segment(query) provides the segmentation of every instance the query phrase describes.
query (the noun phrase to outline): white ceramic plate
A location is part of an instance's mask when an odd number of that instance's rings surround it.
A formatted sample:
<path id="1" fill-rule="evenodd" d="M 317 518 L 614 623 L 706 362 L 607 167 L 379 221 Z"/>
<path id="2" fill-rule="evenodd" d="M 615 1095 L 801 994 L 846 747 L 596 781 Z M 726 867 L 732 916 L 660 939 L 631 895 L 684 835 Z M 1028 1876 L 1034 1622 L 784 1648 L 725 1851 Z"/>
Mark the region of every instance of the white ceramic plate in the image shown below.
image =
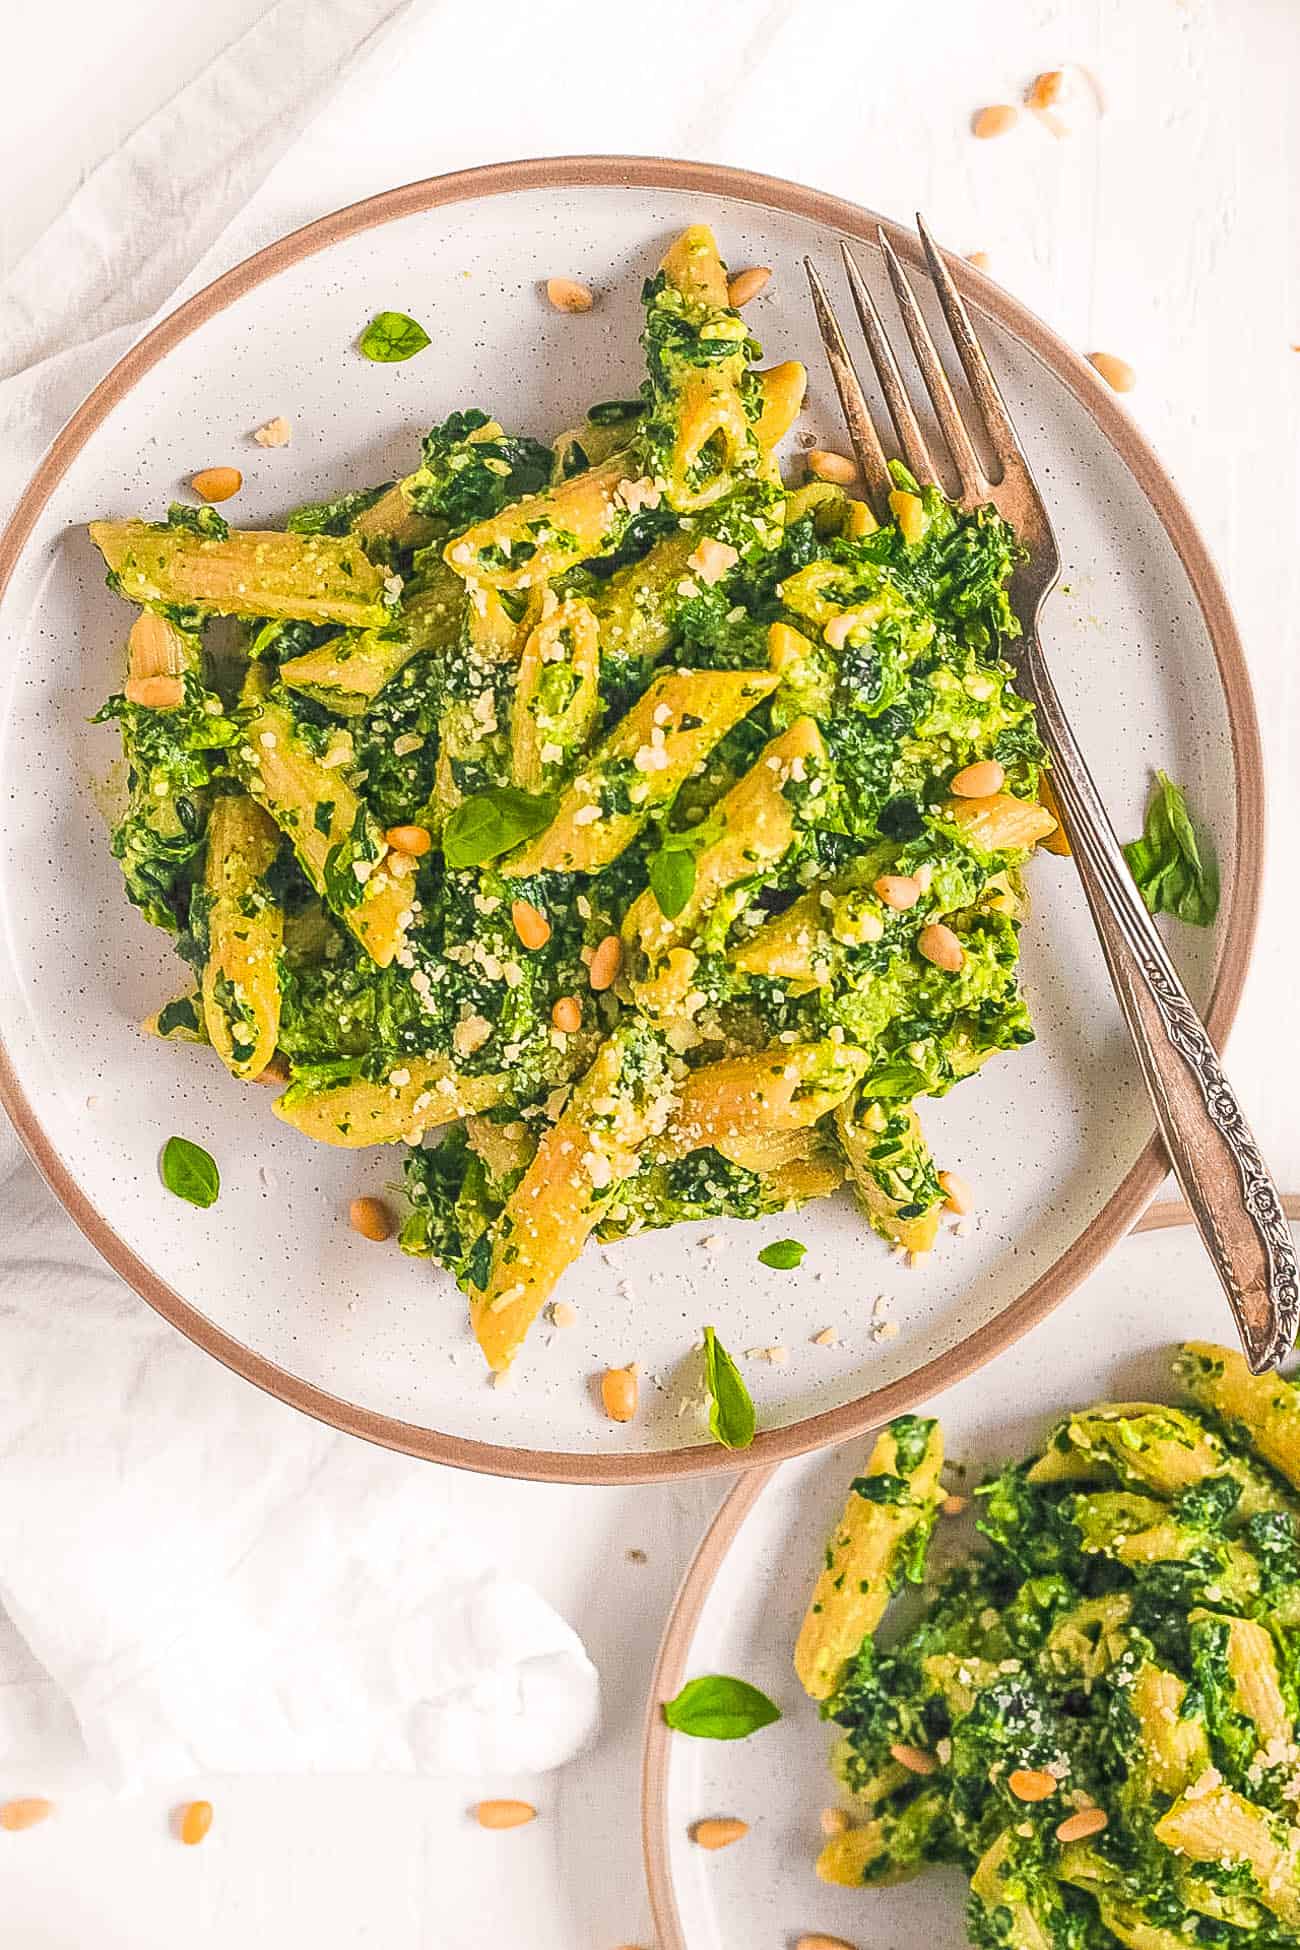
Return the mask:
<path id="1" fill-rule="evenodd" d="M 96 799 L 114 760 L 114 730 L 87 721 L 120 679 L 127 611 L 107 590 L 83 525 L 92 517 L 162 512 L 197 466 L 238 461 L 246 487 L 227 511 L 245 526 L 277 522 L 295 503 L 408 469 L 425 426 L 472 401 L 537 434 L 571 424 L 589 398 L 627 393 L 639 380 L 639 286 L 669 237 L 690 220 L 710 220 L 731 264 L 771 264 L 775 280 L 750 315 L 771 359 L 803 354 L 813 375 L 805 426 L 832 445 L 843 436 L 806 302 L 801 255 L 833 267 L 838 236 L 874 237 L 868 213 L 787 184 L 697 165 L 590 159 L 503 167 L 395 190 L 288 238 L 199 294 L 130 353 L 59 437 L 0 546 L 3 798 L 0 802 L 0 1083 L 19 1130 L 75 1218 L 144 1297 L 214 1354 L 287 1400 L 373 1439 L 444 1460 L 518 1474 L 616 1480 L 732 1466 L 681 1405 L 698 1366 L 690 1344 L 707 1319 L 732 1351 L 787 1344 L 788 1366 L 747 1364 L 764 1431 L 749 1459 L 772 1460 L 867 1425 L 987 1358 L 1065 1294 L 1123 1232 L 1162 1174 L 1147 1108 L 1068 861 L 1036 862 L 1024 965 L 1040 1039 L 925 1113 L 936 1153 L 977 1184 L 982 1217 L 973 1238 L 945 1241 L 922 1272 L 902 1272 L 844 1203 L 809 1209 L 793 1227 L 811 1248 L 799 1274 L 765 1271 L 754 1254 L 792 1223 L 688 1229 L 586 1254 L 563 1286 L 581 1321 L 564 1336 L 538 1331 L 511 1389 L 490 1391 L 450 1280 L 350 1232 L 346 1202 L 398 1177 L 398 1155 L 330 1153 L 274 1123 L 263 1091 L 238 1089 L 204 1052 L 145 1044 L 134 1026 L 181 985 L 167 942 L 127 908 Z M 1236 636 L 1214 573 L 1175 491 L 1097 377 L 994 285 L 961 269 L 1056 520 L 1068 585 L 1051 612 L 1062 684 L 1121 831 L 1137 832 L 1152 764 L 1177 775 L 1213 827 L 1227 895 L 1217 935 L 1180 930 L 1170 940 L 1190 989 L 1221 1036 L 1235 1008 L 1254 920 L 1260 857 L 1259 765 L 1253 711 Z M 200 1214 L 162 1191 L 155 1159 L 172 1131 L 206 1144 L 224 1171 L 220 1203 Z M 408 309 L 432 332 L 432 348 L 405 366 L 372 366 L 352 349 L 359 327 L 382 307 Z M 609 1425 L 592 1399 L 596 1373 L 633 1358 L 650 1376 L 635 1425 Z M 578 319 L 548 310 L 537 285 L 556 271 L 590 280 L 601 302 Z M 275 413 L 292 418 L 292 445 L 265 452 L 248 432 Z M 872 1339 L 871 1299 L 889 1294 L 895 1336 Z M 811 1333 L 832 1325 L 842 1348 L 811 1347 Z M 722 1254 L 700 1249 L 707 1231 L 726 1235 Z"/>
<path id="2" fill-rule="evenodd" d="M 644 1768 L 643 1828 L 648 1878 L 661 1950 L 788 1950 L 807 1931 L 892 1950 L 969 1950 L 962 1918 L 968 1883 L 960 1871 L 944 1867 L 894 1889 L 852 1891 L 827 1887 L 814 1875 L 821 1809 L 841 1801 L 827 1764 L 834 1735 L 799 1686 L 792 1667 L 793 1646 L 824 1548 L 865 1451 L 859 1441 L 744 1477 L 723 1505 L 689 1570 L 668 1625 L 651 1689 Z M 1231 1339 L 1230 1319 L 1198 1236 L 1185 1226 L 1151 1231 L 1126 1243 L 1079 1293 L 1077 1305 L 1039 1324 L 1001 1364 L 996 1392 L 978 1375 L 926 1401 L 926 1411 L 941 1418 L 949 1464 L 964 1464 L 971 1484 L 996 1464 L 1026 1455 L 1063 1413 L 1096 1400 L 1175 1399 L 1169 1378 L 1169 1350 L 1181 1338 Z M 747 1678 L 782 1706 L 783 1719 L 748 1739 L 729 1743 L 690 1739 L 666 1731 L 657 1707 L 693 1675 L 724 1672 Z M 689 1841 L 689 1824 L 711 1815 L 736 1815 L 751 1825 L 742 1842 L 712 1856 Z M 941 1522 L 931 1549 L 931 1567 L 962 1559 L 977 1540 L 971 1516 Z M 1152 1216 L 1187 1218 L 1184 1207 L 1161 1207 Z M 1288 1212 L 1300 1217 L 1300 1200 L 1287 1199 Z"/>

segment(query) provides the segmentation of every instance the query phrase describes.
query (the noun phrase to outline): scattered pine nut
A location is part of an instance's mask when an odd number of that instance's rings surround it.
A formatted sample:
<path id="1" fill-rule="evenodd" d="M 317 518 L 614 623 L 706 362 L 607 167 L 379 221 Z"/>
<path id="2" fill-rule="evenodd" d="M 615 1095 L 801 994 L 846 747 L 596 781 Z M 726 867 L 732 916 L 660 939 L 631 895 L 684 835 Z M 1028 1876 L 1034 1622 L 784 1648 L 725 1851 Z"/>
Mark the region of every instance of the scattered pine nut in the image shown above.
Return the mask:
<path id="1" fill-rule="evenodd" d="M 536 1818 L 537 1810 L 533 1805 L 521 1800 L 505 1799 L 484 1800 L 475 1806 L 472 1812 L 481 1827 L 492 1830 L 503 1830 L 523 1826 Z"/>
<path id="2" fill-rule="evenodd" d="M 749 1832 L 747 1823 L 737 1818 L 710 1818 L 695 1822 L 688 1832 L 692 1841 L 702 1848 L 716 1850 L 729 1846 L 741 1839 Z"/>
<path id="3" fill-rule="evenodd" d="M 614 1422 L 627 1423 L 633 1419 L 637 1411 L 639 1391 L 638 1375 L 634 1366 L 608 1369 L 601 1379 L 601 1398 L 606 1413 Z"/>
<path id="4" fill-rule="evenodd" d="M 850 1818 L 847 1811 L 839 1807 L 826 1807 L 821 1810 L 819 1817 L 819 1824 L 823 1834 L 830 1837 L 847 1832 L 850 1826 Z"/>
<path id="5" fill-rule="evenodd" d="M 1064 1844 L 1086 1839 L 1101 1832 L 1108 1826 L 1108 1815 L 1100 1807 L 1081 1809 L 1061 1822 L 1055 1830 L 1056 1838 Z"/>
<path id="6" fill-rule="evenodd" d="M 1059 1784 L 1055 1777 L 1045 1770 L 1034 1770 L 1018 1769 L 1012 1771 L 1007 1778 L 1007 1785 L 1011 1793 L 1018 1799 L 1027 1803 L 1036 1803 L 1047 1799 L 1057 1792 Z"/>
<path id="7" fill-rule="evenodd" d="M 957 1173 L 945 1170 L 938 1173 L 938 1182 L 944 1193 L 944 1203 L 946 1208 L 960 1215 L 966 1215 L 973 1209 L 974 1201 L 972 1189 L 967 1181 Z"/>
<path id="8" fill-rule="evenodd" d="M 284 416 L 278 415 L 256 429 L 253 435 L 254 441 L 261 446 L 269 448 L 278 448 L 289 444 L 291 436 L 291 422 Z"/>
<path id="9" fill-rule="evenodd" d="M 1001 792 L 1006 780 L 1005 768 L 997 760 L 983 760 L 968 765 L 956 773 L 950 782 L 950 791 L 954 796 L 966 798 L 987 797 Z"/>
<path id="10" fill-rule="evenodd" d="M 819 1346 L 833 1346 L 838 1344 L 839 1337 L 834 1327 L 827 1327 L 812 1335 L 812 1343 Z"/>
<path id="11" fill-rule="evenodd" d="M 237 493 L 242 486 L 242 473 L 234 467 L 224 466 L 200 470 L 191 479 L 190 486 L 207 504 L 225 501 Z"/>
<path id="12" fill-rule="evenodd" d="M 730 279 L 728 286 L 728 304 L 733 308 L 739 309 L 762 292 L 773 276 L 771 267 L 759 266 L 743 270 Z"/>
<path id="13" fill-rule="evenodd" d="M 590 986 L 594 992 L 601 992 L 609 989 L 617 978 L 622 964 L 622 944 L 618 934 L 610 934 L 599 943 L 594 952 L 589 967 Z"/>
<path id="14" fill-rule="evenodd" d="M 973 267 L 981 271 L 987 271 L 990 263 L 990 254 L 982 249 L 967 254 L 966 261 Z"/>
<path id="15" fill-rule="evenodd" d="M 1035 111 L 1045 110 L 1054 106 L 1060 98 L 1064 83 L 1063 70 L 1040 72 L 1026 93 L 1026 104 Z"/>
<path id="16" fill-rule="evenodd" d="M 0 1829 L 12 1832 L 19 1832 L 40 1824 L 52 1814 L 54 1807 L 53 1801 L 38 1797 L 25 1797 L 12 1800 L 0 1806 Z"/>
<path id="17" fill-rule="evenodd" d="M 573 1034 L 581 1027 L 582 1019 L 581 1005 L 576 998 L 570 995 L 565 995 L 557 999 L 551 1010 L 551 1021 L 556 1030 L 566 1034 Z"/>
<path id="18" fill-rule="evenodd" d="M 921 930 L 917 938 L 917 949 L 921 956 L 935 966 L 949 973 L 956 973 L 964 966 L 965 952 L 957 935 L 943 923 L 931 923 Z"/>
<path id="19" fill-rule="evenodd" d="M 948 1517 L 955 1517 L 963 1513 L 968 1506 L 968 1499 L 958 1494 L 952 1493 L 945 1497 L 940 1506 L 941 1513 Z"/>
<path id="20" fill-rule="evenodd" d="M 186 1804 L 179 1811 L 177 1831 L 179 1841 L 188 1846 L 196 1846 L 204 1840 L 212 1827 L 214 1815 L 212 1803 L 204 1800 L 197 1800 Z"/>
<path id="21" fill-rule="evenodd" d="M 384 836 L 386 844 L 389 848 L 412 857 L 419 857 L 430 851 L 432 844 L 431 836 L 425 828 L 412 824 L 396 825 L 387 830 Z"/>
<path id="22" fill-rule="evenodd" d="M 829 450 L 813 449 L 806 456 L 807 473 L 827 483 L 847 486 L 857 478 L 857 463 L 845 455 Z"/>
<path id="23" fill-rule="evenodd" d="M 908 1743 L 893 1743 L 889 1748 L 890 1756 L 908 1771 L 917 1775 L 930 1775 L 937 1771 L 938 1764 L 934 1757 L 925 1751 Z"/>
<path id="24" fill-rule="evenodd" d="M 1134 368 L 1118 356 L 1103 352 L 1093 352 L 1088 355 L 1089 362 L 1104 380 L 1118 393 L 1127 393 L 1136 386 L 1136 374 Z"/>
<path id="25" fill-rule="evenodd" d="M 548 300 L 554 309 L 563 313 L 576 314 L 591 311 L 594 301 L 593 294 L 589 287 L 570 278 L 553 277 L 546 281 L 545 289 Z"/>
<path id="26" fill-rule="evenodd" d="M 525 949 L 536 950 L 544 946 L 551 936 L 551 926 L 546 916 L 530 902 L 516 899 L 511 905 L 511 919 L 516 933 Z"/>
<path id="27" fill-rule="evenodd" d="M 886 905 L 899 911 L 907 910 L 915 905 L 920 896 L 921 888 L 913 876 L 882 875 L 874 883 L 874 891 Z"/>
<path id="28" fill-rule="evenodd" d="M 551 1304 L 549 1312 L 552 1324 L 557 1328 L 566 1329 L 575 1326 L 579 1317 L 576 1309 L 567 1301 L 556 1301 Z"/>
<path id="29" fill-rule="evenodd" d="M 840 1937 L 818 1932 L 804 1934 L 796 1941 L 795 1950 L 855 1950 L 855 1946 Z"/>
<path id="30" fill-rule="evenodd" d="M 998 104 L 984 107 L 975 114 L 972 123 L 972 132 L 978 139 L 991 139 L 1008 133 L 1020 120 L 1019 108 L 1010 104 Z"/>
<path id="31" fill-rule="evenodd" d="M 149 709 L 176 709 L 184 700 L 184 686 L 180 677 L 167 674 L 156 674 L 147 676 L 127 678 L 124 687 L 124 694 L 128 702 Z"/>
<path id="32" fill-rule="evenodd" d="M 352 1199 L 349 1208 L 349 1222 L 353 1229 L 370 1241 L 381 1242 L 391 1238 L 395 1228 L 392 1216 L 386 1204 L 377 1197 L 363 1196 Z"/>

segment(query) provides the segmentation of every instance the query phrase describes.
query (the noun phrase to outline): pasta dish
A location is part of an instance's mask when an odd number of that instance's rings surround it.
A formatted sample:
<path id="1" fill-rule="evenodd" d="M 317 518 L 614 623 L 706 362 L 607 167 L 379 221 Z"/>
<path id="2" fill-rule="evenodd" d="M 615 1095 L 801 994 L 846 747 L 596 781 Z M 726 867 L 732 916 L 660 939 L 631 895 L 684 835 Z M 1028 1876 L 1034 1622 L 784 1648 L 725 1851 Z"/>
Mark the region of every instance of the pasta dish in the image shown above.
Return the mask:
<path id="1" fill-rule="evenodd" d="M 1001 651 L 1018 627 L 1006 594 L 1017 544 L 991 508 L 963 513 L 896 464 L 888 521 L 834 478 L 786 485 L 774 456 L 801 409 L 806 374 L 796 362 L 763 368 L 708 229 L 696 225 L 674 242 L 644 292 L 647 376 L 637 399 L 604 401 L 548 445 L 465 409 L 432 428 L 408 477 L 298 509 L 280 530 L 238 530 L 209 505 L 91 526 L 114 590 L 135 606 L 124 689 L 100 713 L 120 725 L 130 800 L 112 838 L 131 902 L 171 936 L 191 975 L 148 1025 L 162 1036 L 208 1043 L 236 1080 L 278 1083 L 271 1111 L 306 1137 L 337 1147 L 404 1146 L 404 1249 L 447 1267 L 462 1286 L 487 1364 L 503 1372 L 582 1245 L 700 1216 L 757 1217 L 830 1194 L 847 1178 L 869 1224 L 898 1248 L 922 1254 L 963 1189 L 935 1168 L 914 1108 L 1033 1036 L 1017 975 L 1022 865 L 1056 825 L 1038 798 L 1043 750 Z"/>

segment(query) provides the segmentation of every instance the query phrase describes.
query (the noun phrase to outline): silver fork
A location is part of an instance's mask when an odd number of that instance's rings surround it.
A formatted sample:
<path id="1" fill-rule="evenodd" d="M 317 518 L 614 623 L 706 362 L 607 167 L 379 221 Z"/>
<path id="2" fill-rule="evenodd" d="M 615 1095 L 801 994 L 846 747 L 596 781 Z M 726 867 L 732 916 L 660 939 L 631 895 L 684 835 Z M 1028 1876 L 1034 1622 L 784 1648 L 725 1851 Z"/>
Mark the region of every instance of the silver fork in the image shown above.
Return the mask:
<path id="1" fill-rule="evenodd" d="M 1051 523 L 993 373 L 943 257 L 919 216 L 918 230 L 934 286 L 1001 477 L 988 479 L 905 271 L 883 230 L 877 234 L 893 291 L 967 510 L 991 503 L 1013 528 L 1028 554 L 1013 576 L 1011 595 L 1025 633 L 1004 651 L 1015 666 L 1019 688 L 1036 706 L 1039 729 L 1052 759 L 1051 780 L 1088 905 L 1174 1171 L 1231 1305 L 1248 1363 L 1256 1374 L 1280 1362 L 1300 1329 L 1300 1286 L 1295 1249 L 1281 1201 L 1210 1039 L 1137 890 L 1091 774 L 1074 737 L 1041 647 L 1038 624 L 1043 604 L 1058 580 L 1061 563 Z M 876 513 L 884 519 L 891 486 L 886 453 L 823 282 L 810 258 L 805 260 L 817 319 L 857 460 Z M 850 290 L 902 454 L 911 473 L 923 484 L 942 485 L 876 304 L 849 247 L 841 244 Z"/>

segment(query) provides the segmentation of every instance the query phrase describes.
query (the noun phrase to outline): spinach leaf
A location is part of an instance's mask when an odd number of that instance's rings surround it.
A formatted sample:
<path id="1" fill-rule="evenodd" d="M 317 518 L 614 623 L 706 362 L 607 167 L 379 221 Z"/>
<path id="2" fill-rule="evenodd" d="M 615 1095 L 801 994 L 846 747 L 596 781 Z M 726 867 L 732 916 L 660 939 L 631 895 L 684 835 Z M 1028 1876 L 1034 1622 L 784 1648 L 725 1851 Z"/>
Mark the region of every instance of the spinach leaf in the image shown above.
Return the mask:
<path id="1" fill-rule="evenodd" d="M 544 828 L 555 814 L 556 802 L 553 796 L 532 795 L 512 787 L 492 787 L 466 798 L 449 816 L 443 834 L 443 853 L 448 868 L 457 869 L 478 865 L 499 856 Z"/>
<path id="2" fill-rule="evenodd" d="M 713 1326 L 705 1326 L 704 1333 L 705 1378 L 709 1401 L 709 1431 L 718 1442 L 729 1449 L 743 1449 L 751 1446 L 755 1433 L 755 1409 L 747 1388 L 733 1360 L 717 1339 Z"/>
<path id="3" fill-rule="evenodd" d="M 215 1162 L 208 1152 L 188 1139 L 173 1135 L 167 1141 L 161 1154 L 160 1173 L 165 1187 L 176 1196 L 198 1207 L 207 1208 L 216 1202 L 220 1188 L 220 1176 Z"/>
<path id="4" fill-rule="evenodd" d="M 382 311 L 371 320 L 357 340 L 358 350 L 372 362 L 393 363 L 406 361 L 430 344 L 429 335 L 419 323 L 407 315 L 396 311 Z"/>
<path id="5" fill-rule="evenodd" d="M 288 515 L 285 526 L 291 533 L 345 535 L 355 520 L 383 496 L 391 482 L 369 488 L 346 491 L 330 501 L 301 505 Z"/>
<path id="6" fill-rule="evenodd" d="M 781 1718 L 780 1710 L 769 1697 L 746 1681 L 727 1675 L 704 1675 L 687 1682 L 675 1699 L 662 1703 L 663 1718 L 669 1727 L 695 1738 L 722 1740 L 741 1739 Z"/>
<path id="7" fill-rule="evenodd" d="M 674 919 L 684 910 L 694 890 L 696 879 L 696 855 L 692 850 L 664 846 L 651 856 L 648 865 L 650 887 L 654 893 L 661 912 L 667 919 Z"/>
<path id="8" fill-rule="evenodd" d="M 229 537 L 229 525 L 214 507 L 207 504 L 197 507 L 181 503 L 172 503 L 169 507 L 166 523 L 158 525 L 177 531 L 193 533 L 205 539 L 224 541 Z"/>
<path id="9" fill-rule="evenodd" d="M 1170 913 L 1191 924 L 1206 927 L 1213 923 L 1219 904 L 1218 869 L 1210 851 L 1197 840 L 1183 791 L 1162 771 L 1158 771 L 1147 809 L 1142 837 L 1124 846 L 1124 855 L 1149 911 Z"/>
<path id="10" fill-rule="evenodd" d="M 760 1251 L 757 1256 L 760 1263 L 768 1267 L 779 1270 L 789 1270 L 799 1267 L 807 1251 L 803 1243 L 793 1239 L 784 1239 L 770 1243 Z"/>

